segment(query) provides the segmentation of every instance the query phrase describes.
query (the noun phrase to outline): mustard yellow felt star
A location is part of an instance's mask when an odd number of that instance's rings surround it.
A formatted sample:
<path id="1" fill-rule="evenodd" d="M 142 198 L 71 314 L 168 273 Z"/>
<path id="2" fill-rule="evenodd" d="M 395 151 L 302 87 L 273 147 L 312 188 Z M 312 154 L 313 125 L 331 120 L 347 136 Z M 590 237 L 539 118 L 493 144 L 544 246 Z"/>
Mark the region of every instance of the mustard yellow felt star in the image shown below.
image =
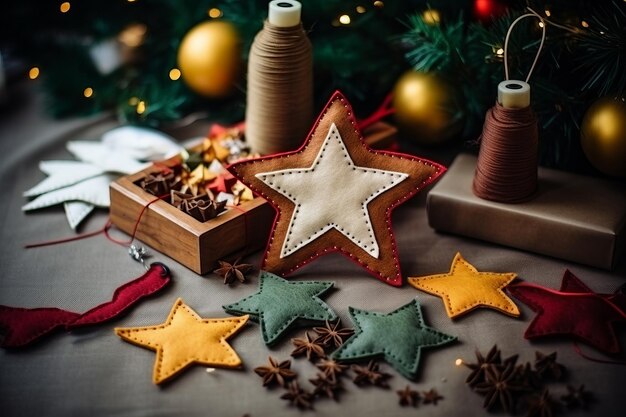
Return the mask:
<path id="1" fill-rule="evenodd" d="M 408 277 L 409 284 L 418 289 L 442 298 L 447 313 L 450 318 L 454 318 L 479 307 L 491 308 L 509 315 L 516 317 L 520 315 L 518 306 L 501 290 L 517 277 L 515 273 L 478 272 L 476 268 L 463 259 L 460 253 L 457 253 L 452 262 L 450 273 L 418 277 Z"/>
<path id="2" fill-rule="evenodd" d="M 233 368 L 241 365 L 241 360 L 226 340 L 240 330 L 248 320 L 249 316 L 203 319 L 179 298 L 175 303 L 165 323 L 155 326 L 120 328 L 115 329 L 116 334 L 126 341 L 156 351 L 156 358 L 153 375 L 153 383 L 159 384 L 169 379 L 193 363 Z"/>

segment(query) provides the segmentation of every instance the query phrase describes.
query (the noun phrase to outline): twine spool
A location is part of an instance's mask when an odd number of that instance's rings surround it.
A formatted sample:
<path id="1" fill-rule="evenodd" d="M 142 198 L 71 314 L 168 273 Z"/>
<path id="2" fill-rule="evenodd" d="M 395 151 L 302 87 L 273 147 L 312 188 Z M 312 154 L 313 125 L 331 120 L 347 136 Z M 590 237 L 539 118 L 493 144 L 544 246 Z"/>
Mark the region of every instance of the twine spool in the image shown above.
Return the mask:
<path id="1" fill-rule="evenodd" d="M 295 150 L 300 146 L 310 129 L 313 119 L 313 70 L 312 48 L 300 21 L 300 3 L 293 0 L 275 0 L 270 3 L 269 19 L 265 21 L 263 29 L 256 35 L 249 54 L 246 120 L 246 138 L 253 151 L 266 154 Z"/>
<path id="2" fill-rule="evenodd" d="M 531 9 L 531 13 L 519 17 L 510 26 L 505 40 L 504 53 L 505 80 L 498 85 L 498 100 L 495 106 L 488 110 L 484 123 L 478 160 L 473 183 L 473 191 L 476 196 L 488 200 L 505 203 L 518 203 L 529 199 L 537 189 L 538 149 L 538 133 L 537 118 L 530 105 L 530 88 L 528 81 L 537 61 L 545 39 L 545 22 L 542 26 L 543 30 L 539 49 L 525 81 L 509 80 L 507 60 L 507 45 L 513 26 L 524 17 L 537 17 L 543 22 L 542 17 Z"/>

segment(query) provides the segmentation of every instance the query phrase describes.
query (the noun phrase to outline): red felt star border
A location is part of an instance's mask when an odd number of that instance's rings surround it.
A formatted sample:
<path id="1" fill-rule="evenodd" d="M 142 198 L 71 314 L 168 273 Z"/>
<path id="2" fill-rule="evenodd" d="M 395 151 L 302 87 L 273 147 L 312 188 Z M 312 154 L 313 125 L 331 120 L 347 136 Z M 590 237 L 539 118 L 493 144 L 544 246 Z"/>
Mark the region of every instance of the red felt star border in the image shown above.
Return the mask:
<path id="1" fill-rule="evenodd" d="M 230 172 L 247 186 L 270 202 L 277 212 L 262 264 L 262 269 L 284 276 L 293 272 L 320 256 L 332 252 L 340 252 L 362 266 L 381 281 L 394 286 L 403 285 L 396 244 L 392 229 L 391 216 L 393 209 L 406 201 L 445 172 L 445 167 L 422 158 L 404 154 L 374 150 L 367 146 L 360 131 L 351 106 L 345 97 L 338 90 L 332 96 L 320 115 L 302 146 L 298 150 L 234 163 L 227 168 Z M 281 248 L 288 232 L 295 205 L 291 200 L 259 179 L 254 175 L 290 169 L 303 169 L 311 167 L 333 123 L 334 123 L 355 166 L 404 173 L 407 178 L 370 201 L 367 205 L 375 238 L 380 250 L 377 258 L 372 256 L 336 229 L 330 229 L 289 255 L 281 257 Z M 320 184 L 320 198 L 324 198 L 324 186 Z"/>

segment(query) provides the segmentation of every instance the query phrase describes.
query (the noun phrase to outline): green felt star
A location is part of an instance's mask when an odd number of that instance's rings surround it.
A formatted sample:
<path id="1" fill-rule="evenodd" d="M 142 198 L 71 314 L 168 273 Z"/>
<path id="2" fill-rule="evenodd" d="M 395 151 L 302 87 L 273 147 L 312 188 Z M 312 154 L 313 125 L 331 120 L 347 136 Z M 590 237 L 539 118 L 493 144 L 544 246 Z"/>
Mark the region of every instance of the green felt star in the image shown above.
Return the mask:
<path id="1" fill-rule="evenodd" d="M 377 313 L 350 307 L 349 311 L 356 330 L 355 334 L 345 342 L 345 344 L 333 353 L 332 357 L 337 360 L 358 360 L 378 356 L 382 357 L 404 376 L 410 379 L 416 378 L 422 348 L 434 347 L 446 344 L 456 340 L 456 337 L 445 334 L 427 326 L 424 321 L 419 303 L 414 299 L 413 301 L 387 314 Z"/>
<path id="2" fill-rule="evenodd" d="M 262 270 L 259 277 L 260 281 L 258 292 L 233 304 L 223 306 L 226 312 L 237 315 L 250 314 L 251 319 L 259 322 L 264 342 L 268 345 L 274 344 L 286 330 L 297 321 L 301 324 L 313 324 L 336 320 L 337 316 L 333 310 L 318 297 L 334 286 L 332 282 L 302 281 L 291 282 Z"/>

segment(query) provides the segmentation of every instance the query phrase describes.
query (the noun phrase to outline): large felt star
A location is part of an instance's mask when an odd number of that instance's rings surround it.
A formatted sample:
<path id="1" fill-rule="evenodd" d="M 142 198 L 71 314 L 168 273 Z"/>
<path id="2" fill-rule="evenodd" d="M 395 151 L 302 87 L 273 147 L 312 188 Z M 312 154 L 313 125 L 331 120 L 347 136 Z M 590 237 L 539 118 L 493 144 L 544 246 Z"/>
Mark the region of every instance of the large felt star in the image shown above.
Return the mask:
<path id="1" fill-rule="evenodd" d="M 294 324 L 316 324 L 336 320 L 337 316 L 331 308 L 318 297 L 334 286 L 332 282 L 301 281 L 297 282 L 290 282 L 268 272 L 261 271 L 259 278 L 260 282 L 258 292 L 235 303 L 223 307 L 226 312 L 233 314 L 249 314 L 252 319 L 260 323 L 263 340 L 268 345 L 277 342 L 280 336 Z"/>
<path id="2" fill-rule="evenodd" d="M 527 329 L 524 336 L 528 339 L 540 338 L 545 336 L 564 335 L 573 337 L 607 353 L 618 353 L 621 349 L 613 327 L 616 322 L 626 322 L 626 297 L 623 293 L 609 294 L 599 294 L 594 292 L 571 272 L 567 269 L 563 276 L 560 291 L 528 283 L 522 283 L 509 286 L 508 291 L 515 297 L 529 306 L 537 315 Z"/>
<path id="3" fill-rule="evenodd" d="M 350 105 L 340 92 L 336 92 L 325 107 L 304 143 L 297 151 L 238 162 L 227 168 L 241 181 L 266 199 L 275 207 L 277 214 L 262 266 L 266 270 L 282 275 L 287 275 L 319 256 L 334 251 L 339 251 L 358 263 L 382 281 L 397 286 L 403 284 L 391 224 L 391 211 L 446 171 L 443 166 L 423 159 L 407 155 L 373 150 L 366 145 L 359 130 Z"/>
<path id="4" fill-rule="evenodd" d="M 503 288 L 516 278 L 516 273 L 478 272 L 476 268 L 467 262 L 458 252 L 454 257 L 449 273 L 418 277 L 409 277 L 408 283 L 418 289 L 442 298 L 448 317 L 454 318 L 479 307 L 485 307 L 494 309 L 515 317 L 520 315 L 519 309 L 511 299 L 504 293 Z"/>
<path id="5" fill-rule="evenodd" d="M 416 379 L 422 349 L 444 345 L 457 339 L 427 326 L 424 321 L 419 303 L 415 300 L 387 314 L 362 310 L 350 307 L 349 312 L 355 327 L 355 334 L 346 341 L 343 346 L 333 353 L 332 357 L 337 360 L 355 361 L 373 357 L 382 357 L 404 376 L 410 379 Z"/>
<path id="6" fill-rule="evenodd" d="M 203 319 L 179 298 L 175 303 L 165 323 L 155 326 L 120 328 L 115 329 L 116 334 L 128 342 L 156 351 L 156 358 L 153 374 L 153 383 L 159 384 L 171 378 L 193 363 L 231 368 L 238 367 L 241 363 L 240 359 L 226 340 L 240 330 L 248 320 L 248 316 L 238 317 Z"/>

